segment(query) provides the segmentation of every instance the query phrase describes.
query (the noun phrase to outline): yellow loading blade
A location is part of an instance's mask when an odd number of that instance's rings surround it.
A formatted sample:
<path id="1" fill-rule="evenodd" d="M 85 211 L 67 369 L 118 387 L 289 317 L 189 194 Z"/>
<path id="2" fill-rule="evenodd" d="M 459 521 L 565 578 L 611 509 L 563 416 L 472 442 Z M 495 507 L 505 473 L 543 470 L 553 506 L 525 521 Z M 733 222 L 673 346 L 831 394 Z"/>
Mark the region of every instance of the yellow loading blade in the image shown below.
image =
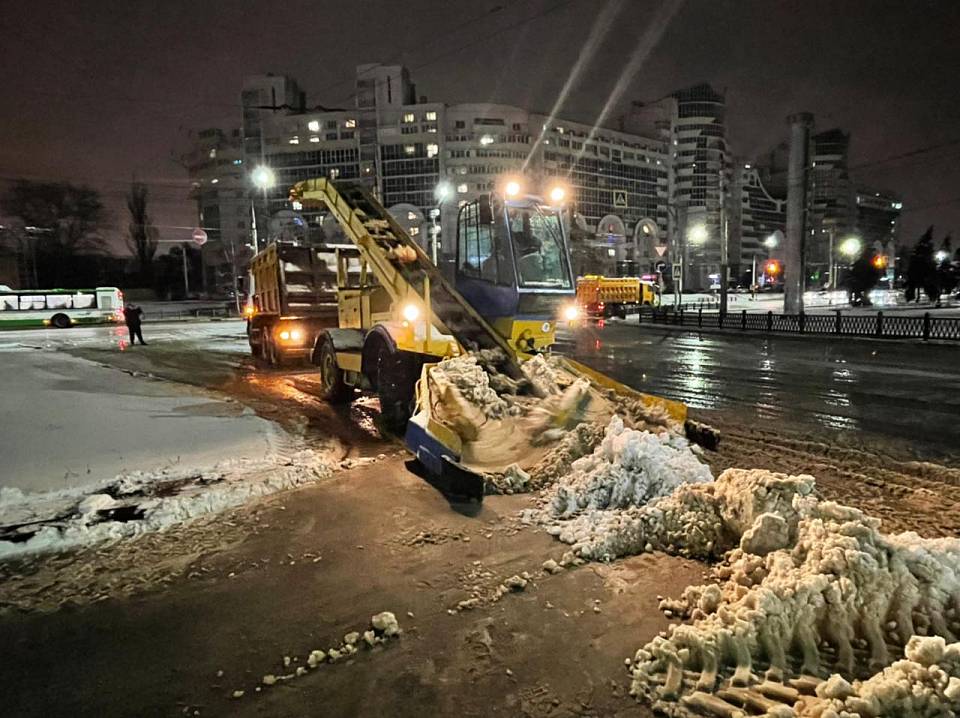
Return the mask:
<path id="1" fill-rule="evenodd" d="M 562 357 L 561 362 L 567 366 L 570 371 L 583 376 L 599 387 L 609 389 L 620 395 L 641 400 L 647 406 L 662 409 L 673 419 L 682 425 L 686 422 L 688 409 L 684 403 L 652 395 L 637 391 L 583 364 L 567 357 Z"/>

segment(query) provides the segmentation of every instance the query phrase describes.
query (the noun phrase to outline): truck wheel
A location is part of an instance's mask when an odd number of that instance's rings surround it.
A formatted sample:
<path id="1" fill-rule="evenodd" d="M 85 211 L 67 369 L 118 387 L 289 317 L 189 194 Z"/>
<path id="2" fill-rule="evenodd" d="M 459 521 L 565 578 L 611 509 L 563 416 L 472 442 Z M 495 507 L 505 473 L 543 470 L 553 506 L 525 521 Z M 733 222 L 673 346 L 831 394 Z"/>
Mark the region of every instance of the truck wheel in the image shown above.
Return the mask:
<path id="1" fill-rule="evenodd" d="M 355 388 L 345 383 L 343 370 L 338 367 L 334 346 L 329 338 L 323 338 L 317 360 L 320 369 L 321 389 L 322 398 L 328 402 L 334 404 L 348 403 L 352 400 Z"/>
<path id="2" fill-rule="evenodd" d="M 276 368 L 282 368 L 284 361 L 284 357 L 273 340 L 270 340 L 267 345 L 267 360 L 271 367 Z"/>
<path id="3" fill-rule="evenodd" d="M 69 328 L 71 326 L 71 322 L 70 318 L 66 315 L 62 313 L 59 313 L 54 315 L 51 319 L 51 325 L 56 328 L 61 329 Z"/>
<path id="4" fill-rule="evenodd" d="M 413 411 L 416 373 L 409 358 L 400 352 L 393 352 L 385 345 L 381 345 L 377 362 L 378 372 L 377 389 L 381 407 L 381 425 L 386 432 L 401 437 L 405 434 L 407 423 Z"/>

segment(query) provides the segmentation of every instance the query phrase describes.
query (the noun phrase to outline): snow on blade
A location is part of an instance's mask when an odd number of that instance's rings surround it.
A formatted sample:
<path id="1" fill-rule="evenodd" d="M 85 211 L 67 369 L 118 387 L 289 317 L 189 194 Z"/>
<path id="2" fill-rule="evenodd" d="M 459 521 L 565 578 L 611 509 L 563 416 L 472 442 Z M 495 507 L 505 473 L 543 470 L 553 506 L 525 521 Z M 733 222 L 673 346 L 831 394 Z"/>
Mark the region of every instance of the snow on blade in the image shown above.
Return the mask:
<path id="1" fill-rule="evenodd" d="M 230 460 L 209 468 L 174 468 L 153 472 L 133 472 L 86 487 L 34 494 L 6 488 L 0 494 L 0 559 L 24 554 L 52 552 L 155 531 L 206 514 L 220 512 L 256 497 L 270 494 L 327 477 L 331 472 L 330 463 L 317 452 L 306 450 L 287 457 L 273 455 L 260 460 Z"/>

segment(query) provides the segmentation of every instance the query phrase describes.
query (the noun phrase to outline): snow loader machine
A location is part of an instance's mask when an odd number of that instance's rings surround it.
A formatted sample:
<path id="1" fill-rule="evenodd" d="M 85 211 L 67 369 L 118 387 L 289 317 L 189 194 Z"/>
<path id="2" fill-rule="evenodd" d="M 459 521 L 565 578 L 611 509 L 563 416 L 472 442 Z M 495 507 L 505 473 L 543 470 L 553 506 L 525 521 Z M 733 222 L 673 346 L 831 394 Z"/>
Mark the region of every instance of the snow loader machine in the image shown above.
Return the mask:
<path id="1" fill-rule="evenodd" d="M 575 318 L 575 289 L 559 208 L 533 196 L 522 196 L 512 182 L 505 192 L 482 196 L 459 207 L 454 278 L 449 281 L 424 251 L 394 219 L 363 183 L 319 178 L 299 182 L 291 189 L 291 200 L 330 211 L 353 246 L 337 250 L 338 326 L 319 333 L 311 357 L 319 368 L 322 397 L 332 403 L 350 403 L 358 391 L 376 394 L 381 402 L 381 427 L 403 439 L 436 486 L 449 493 L 482 500 L 485 471 L 496 465 L 497 456 L 486 456 L 480 467 L 462 461 L 465 440 L 456 422 L 437 414 L 437 398 L 428 369 L 445 359 L 476 351 L 492 369 L 522 387 L 526 384 L 521 363 L 554 344 L 557 322 Z M 564 358 L 565 366 L 592 384 L 656 404 L 682 424 L 686 418 L 686 405 L 639 393 L 572 360 Z"/>

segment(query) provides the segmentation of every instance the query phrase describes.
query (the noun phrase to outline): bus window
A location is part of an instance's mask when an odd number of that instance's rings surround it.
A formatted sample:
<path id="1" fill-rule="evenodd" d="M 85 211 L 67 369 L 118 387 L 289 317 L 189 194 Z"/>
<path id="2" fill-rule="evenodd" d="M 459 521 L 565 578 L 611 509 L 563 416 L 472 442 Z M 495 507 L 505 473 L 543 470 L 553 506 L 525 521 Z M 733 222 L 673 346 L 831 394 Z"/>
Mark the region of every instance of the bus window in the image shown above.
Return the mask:
<path id="1" fill-rule="evenodd" d="M 69 295 L 55 294 L 55 295 L 46 295 L 46 306 L 50 309 L 68 309 L 72 307 L 71 299 Z"/>
<path id="2" fill-rule="evenodd" d="M 83 294 L 78 293 L 72 297 L 73 303 L 73 308 L 78 309 L 92 308 L 96 307 L 96 295 L 91 293 Z"/>
<path id="3" fill-rule="evenodd" d="M 20 295 L 20 304 L 19 306 L 20 310 L 30 310 L 45 309 L 45 300 L 44 296 L 30 295 Z"/>
<path id="4" fill-rule="evenodd" d="M 14 295 L 15 296 L 6 296 L 0 297 L 0 311 L 16 311 L 18 308 L 18 297 Z"/>

